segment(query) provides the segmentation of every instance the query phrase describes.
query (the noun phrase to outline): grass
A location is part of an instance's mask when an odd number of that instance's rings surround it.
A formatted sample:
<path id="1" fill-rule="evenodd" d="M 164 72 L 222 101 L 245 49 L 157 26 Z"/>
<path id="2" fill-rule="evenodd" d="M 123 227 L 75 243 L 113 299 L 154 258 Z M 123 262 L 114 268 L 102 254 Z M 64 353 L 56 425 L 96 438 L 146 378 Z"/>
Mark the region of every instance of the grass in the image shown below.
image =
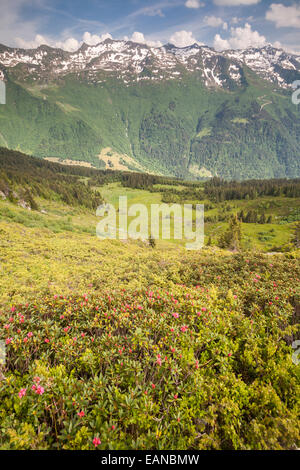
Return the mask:
<path id="1" fill-rule="evenodd" d="M 207 200 L 188 200 L 187 203 L 204 204 L 206 218 L 218 215 L 224 215 L 225 208 L 230 206 L 230 209 L 225 214 L 231 214 L 239 212 L 242 210 L 246 213 L 250 210 L 257 210 L 260 216 L 263 212 L 266 216 L 272 215 L 274 224 L 243 224 L 244 243 L 244 247 L 248 249 L 250 248 L 262 251 L 268 251 L 274 246 L 282 246 L 289 243 L 293 229 L 294 222 L 281 224 L 281 220 L 300 209 L 300 200 L 294 198 L 274 197 L 263 197 L 253 200 L 235 200 L 228 202 L 217 204 L 213 204 Z M 98 188 L 104 198 L 116 208 L 118 208 L 119 196 L 127 196 L 128 200 L 128 206 L 134 204 L 145 204 L 150 214 L 151 204 L 161 204 L 162 193 L 154 193 L 144 190 L 126 188 L 122 187 L 120 183 L 112 183 Z M 221 232 L 227 228 L 228 224 L 225 222 L 218 222 L 216 223 L 206 223 L 205 228 L 205 240 L 207 241 L 210 236 L 217 238 Z M 260 232 L 270 233 L 272 229 L 269 239 L 263 240 Z M 170 240 L 177 244 L 186 244 L 186 239 L 180 242 L 176 240 Z M 178 189 L 182 191 L 186 188 L 183 184 Z M 163 189 L 164 185 L 158 185 L 156 189 Z M 193 211 L 193 219 L 195 219 L 195 211 Z M 173 230 L 173 222 L 171 222 L 171 230 Z M 213 209 L 209 209 L 212 205 Z"/>
<path id="2" fill-rule="evenodd" d="M 257 210 L 259 215 L 273 216 L 273 224 L 242 224 L 243 240 L 243 248 L 269 252 L 272 248 L 283 246 L 289 243 L 293 232 L 294 220 L 299 220 L 300 202 L 297 198 L 271 197 L 262 197 L 255 200 L 237 200 L 216 204 L 206 200 L 186 200 L 185 203 L 196 204 L 204 204 L 205 217 L 208 221 L 213 217 L 233 214 L 243 210 L 245 214 L 250 210 Z M 79 207 L 75 207 L 53 200 L 48 200 L 41 198 L 35 198 L 40 211 L 29 211 L 7 201 L 0 201 L 0 220 L 17 223 L 29 228 L 43 228 L 55 233 L 71 232 L 85 234 L 96 235 L 96 226 L 100 220 L 93 211 Z M 119 196 L 127 196 L 128 207 L 136 204 L 142 204 L 146 206 L 149 216 L 149 228 L 150 224 L 151 204 L 162 204 L 162 192 L 152 192 L 145 190 L 125 188 L 118 181 L 95 188 L 99 190 L 104 200 L 113 205 L 118 210 Z M 228 226 L 227 222 L 205 222 L 205 243 L 211 236 L 213 244 L 217 244 L 220 235 Z M 171 213 L 171 238 L 170 242 L 177 246 L 185 246 L 187 239 L 174 240 L 173 236 L 174 224 L 174 219 Z M 163 190 L 164 188 L 171 189 L 170 185 L 158 185 L 155 191 Z M 186 189 L 183 183 L 178 189 L 182 192 Z M 128 225 L 136 218 L 128 217 Z M 195 213 L 193 209 L 193 220 L 195 220 Z"/>

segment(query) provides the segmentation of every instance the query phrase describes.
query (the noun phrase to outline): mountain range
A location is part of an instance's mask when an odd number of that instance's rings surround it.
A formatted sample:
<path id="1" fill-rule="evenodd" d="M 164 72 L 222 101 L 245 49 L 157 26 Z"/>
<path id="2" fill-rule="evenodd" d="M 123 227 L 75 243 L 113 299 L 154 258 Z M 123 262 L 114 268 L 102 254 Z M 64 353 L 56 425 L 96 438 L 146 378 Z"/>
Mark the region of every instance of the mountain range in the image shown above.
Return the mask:
<path id="1" fill-rule="evenodd" d="M 292 101 L 292 83 L 300 78 L 300 57 L 270 46 L 218 52 L 209 47 L 196 44 L 181 49 L 170 44 L 157 48 L 138 43 L 108 39 L 94 46 L 83 44 L 75 53 L 44 46 L 27 50 L 0 46 L 0 79 L 5 81 L 7 94 L 6 105 L 0 105 L 0 146 L 16 149 L 35 156 L 69 163 L 148 172 L 192 179 L 197 179 L 217 175 L 229 179 L 300 177 L 300 132 L 299 109 Z"/>

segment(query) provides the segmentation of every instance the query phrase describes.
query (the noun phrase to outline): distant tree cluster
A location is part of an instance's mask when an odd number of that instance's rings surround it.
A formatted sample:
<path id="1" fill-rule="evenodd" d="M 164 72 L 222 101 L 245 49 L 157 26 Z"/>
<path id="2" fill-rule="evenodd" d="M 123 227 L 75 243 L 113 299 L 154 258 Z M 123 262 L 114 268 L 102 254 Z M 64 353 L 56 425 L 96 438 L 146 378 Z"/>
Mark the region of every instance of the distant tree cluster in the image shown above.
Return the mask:
<path id="1" fill-rule="evenodd" d="M 300 179 L 294 179 L 290 180 L 286 179 L 256 180 L 249 180 L 241 182 L 233 181 L 226 181 L 217 177 L 215 177 L 204 184 L 204 191 L 207 198 L 215 202 L 221 202 L 231 200 L 254 199 L 258 197 L 267 196 L 279 197 L 280 196 L 295 198 L 300 197 Z"/>
<path id="2" fill-rule="evenodd" d="M 256 210 L 251 210 L 246 213 L 245 214 L 243 210 L 239 212 L 238 217 L 241 222 L 246 223 L 272 224 L 273 220 L 273 219 L 272 215 L 266 216 L 264 213 L 260 216 Z"/>
<path id="3" fill-rule="evenodd" d="M 242 235 L 241 222 L 237 215 L 231 215 L 229 222 L 229 227 L 221 236 L 218 243 L 219 247 L 230 250 L 236 252 L 241 249 L 241 243 Z M 210 245 L 212 240 L 209 240 Z"/>
<path id="4" fill-rule="evenodd" d="M 83 176 L 89 174 L 89 171 L 83 170 L 79 176 L 77 167 L 70 167 L 52 163 L 32 157 L 27 156 L 21 153 L 4 149 L 0 149 L 0 191 L 12 201 L 16 198 L 16 192 L 35 211 L 38 207 L 34 198 L 39 197 L 46 199 L 58 199 L 70 205 L 80 205 L 90 209 L 96 209 L 103 200 L 99 192 L 93 191 L 89 185 L 82 181 Z"/>

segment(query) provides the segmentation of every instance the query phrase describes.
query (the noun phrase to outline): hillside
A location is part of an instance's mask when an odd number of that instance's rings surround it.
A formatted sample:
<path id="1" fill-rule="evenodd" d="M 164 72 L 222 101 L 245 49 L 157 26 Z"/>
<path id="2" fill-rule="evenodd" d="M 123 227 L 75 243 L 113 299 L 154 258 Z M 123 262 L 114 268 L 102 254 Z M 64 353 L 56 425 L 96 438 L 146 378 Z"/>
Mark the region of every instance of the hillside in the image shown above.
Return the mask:
<path id="1" fill-rule="evenodd" d="M 76 53 L 70 53 L 44 46 L 34 50 L 13 49 L 0 46 L 0 72 L 6 83 L 8 104 L 0 107 L 0 145 L 45 158 L 52 158 L 87 162 L 96 167 L 134 170 L 193 179 L 199 179 L 216 175 L 231 179 L 300 177 L 298 108 L 291 102 L 291 84 L 300 77 L 299 57 L 271 47 L 219 53 L 209 48 L 196 45 L 181 49 L 170 45 L 154 48 L 130 42 L 107 40 L 95 46 L 83 45 Z"/>
<path id="2" fill-rule="evenodd" d="M 299 239 L 294 239 L 295 223 L 300 220 L 300 180 L 255 180 L 244 182 L 228 182 L 217 178 L 204 182 L 193 182 L 146 174 L 63 165 L 0 148 L 0 252 L 1 266 L 0 289 L 0 450 L 141 450 L 145 449 L 220 450 L 292 450 L 300 447 L 299 410 L 299 370 L 292 345 L 299 336 Z M 105 200 L 117 208 L 119 195 L 126 195 L 130 203 L 202 203 L 205 207 L 205 248 L 188 252 L 183 246 L 184 240 L 157 240 L 154 245 L 142 240 L 99 240 L 96 235 L 96 206 Z M 236 252 L 218 247 L 234 213 L 241 219 L 241 248 Z"/>

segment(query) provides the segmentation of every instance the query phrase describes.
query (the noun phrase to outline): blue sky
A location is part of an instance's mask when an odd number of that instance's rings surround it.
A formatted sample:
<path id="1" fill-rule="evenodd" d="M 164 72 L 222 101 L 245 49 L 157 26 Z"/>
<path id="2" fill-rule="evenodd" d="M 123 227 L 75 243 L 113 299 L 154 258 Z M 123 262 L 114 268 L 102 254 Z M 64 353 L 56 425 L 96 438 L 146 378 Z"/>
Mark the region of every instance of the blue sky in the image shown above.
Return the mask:
<path id="1" fill-rule="evenodd" d="M 95 0 L 0 0 L 0 42 L 9 46 L 34 47 L 44 43 L 69 50 L 76 50 L 83 41 L 93 45 L 109 36 L 115 39 L 129 39 L 155 46 L 171 42 L 181 48 L 194 42 L 206 44 L 220 50 L 231 48 L 243 48 L 251 45 L 262 46 L 267 43 L 271 43 L 291 51 L 300 52 L 300 1 L 286 0 L 276 1 L 264 0 Z"/>

